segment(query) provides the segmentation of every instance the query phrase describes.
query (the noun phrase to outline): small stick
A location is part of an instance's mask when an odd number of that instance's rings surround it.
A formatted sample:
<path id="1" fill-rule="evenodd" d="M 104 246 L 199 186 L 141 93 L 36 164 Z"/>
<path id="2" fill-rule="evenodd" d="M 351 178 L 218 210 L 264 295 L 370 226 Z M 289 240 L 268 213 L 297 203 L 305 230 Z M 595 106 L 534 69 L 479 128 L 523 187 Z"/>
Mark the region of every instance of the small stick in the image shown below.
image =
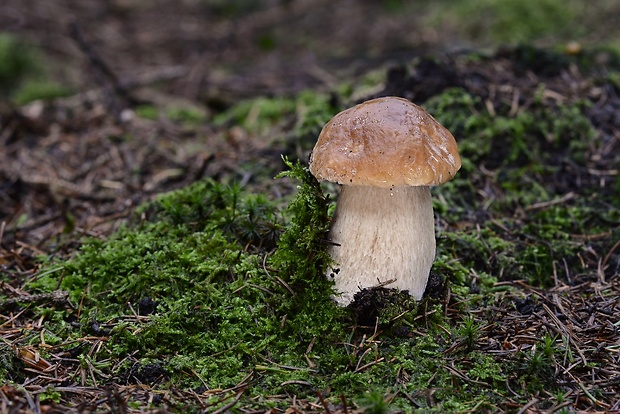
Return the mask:
<path id="1" fill-rule="evenodd" d="M 136 105 L 139 101 L 133 97 L 125 86 L 121 83 L 116 75 L 110 67 L 85 38 L 79 25 L 76 21 L 69 24 L 69 31 L 70 35 L 77 44 L 81 51 L 85 54 L 93 68 L 105 78 L 109 81 L 115 94 L 130 105 Z M 118 102 L 111 102 L 111 106 L 116 106 L 115 110 L 119 115 L 122 108 L 118 108 Z"/>
<path id="2" fill-rule="evenodd" d="M 331 412 L 329 408 L 327 403 L 323 397 L 321 391 L 317 390 L 316 392 L 321 403 L 324 409 L 326 414 L 331 414 Z"/>
<path id="3" fill-rule="evenodd" d="M 345 396 L 341 394 L 340 398 L 342 403 L 343 407 L 344 414 L 349 414 L 346 400 Z"/>

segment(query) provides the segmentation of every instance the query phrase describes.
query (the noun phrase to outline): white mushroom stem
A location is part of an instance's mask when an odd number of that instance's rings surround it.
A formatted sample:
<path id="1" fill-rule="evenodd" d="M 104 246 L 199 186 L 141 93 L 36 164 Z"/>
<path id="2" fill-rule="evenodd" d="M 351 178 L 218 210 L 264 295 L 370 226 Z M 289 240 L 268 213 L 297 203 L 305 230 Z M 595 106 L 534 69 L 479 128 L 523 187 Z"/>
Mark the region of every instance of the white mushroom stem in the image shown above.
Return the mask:
<path id="1" fill-rule="evenodd" d="M 330 240 L 336 244 L 330 248 L 330 253 L 336 264 L 327 274 L 334 275 L 336 291 L 340 293 L 335 298 L 339 305 L 346 306 L 352 301 L 355 293 L 364 288 L 372 287 L 392 279 L 396 280 L 385 287 L 406 290 L 417 300 L 421 299 L 425 289 L 432 264 L 434 260 L 436 246 L 434 228 L 434 219 L 430 188 L 425 186 L 411 187 L 382 188 L 363 186 L 342 186 L 330 231 Z"/>

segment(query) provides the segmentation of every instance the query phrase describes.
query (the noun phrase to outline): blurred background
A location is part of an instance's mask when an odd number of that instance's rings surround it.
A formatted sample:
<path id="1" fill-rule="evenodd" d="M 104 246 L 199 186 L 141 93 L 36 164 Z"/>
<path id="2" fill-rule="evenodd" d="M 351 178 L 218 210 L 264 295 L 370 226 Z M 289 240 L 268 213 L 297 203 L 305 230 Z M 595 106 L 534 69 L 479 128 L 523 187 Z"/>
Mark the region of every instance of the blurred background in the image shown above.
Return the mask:
<path id="1" fill-rule="evenodd" d="M 620 67 L 620 2 L 616 0 L 424 0 L 416 1 L 390 0 L 0 0 L 0 218 L 15 240 L 34 240 L 39 243 L 72 228 L 107 233 L 135 206 L 156 194 L 186 185 L 204 177 L 236 181 L 277 198 L 295 187 L 273 186 L 273 177 L 282 169 L 281 154 L 306 161 L 322 125 L 346 105 L 379 94 L 397 94 L 421 103 L 447 88 L 464 85 L 485 100 L 485 106 L 512 107 L 510 116 L 543 86 L 553 89 L 553 98 L 569 102 L 588 96 L 607 105 L 591 112 L 606 122 L 615 122 L 615 100 L 606 101 L 601 97 L 616 95 L 612 87 L 608 92 L 583 79 L 576 66 L 601 68 L 600 79 L 620 85 L 615 71 L 606 73 L 602 67 Z"/>
<path id="2" fill-rule="evenodd" d="M 116 76 L 121 84 L 160 82 L 167 93 L 216 107 L 226 105 L 240 97 L 285 94 L 323 85 L 333 86 L 341 80 L 386 64 L 406 62 L 417 56 L 474 50 L 494 50 L 499 47 L 520 44 L 560 48 L 575 52 L 585 47 L 620 48 L 620 3 L 616 0 L 424 0 L 416 1 L 394 0 L 65 0 L 5 1 L 0 4 L 0 84 L 3 95 L 19 103 L 56 94 L 70 94 L 93 87 L 111 76 Z M 97 58 L 104 66 L 97 68 Z"/>

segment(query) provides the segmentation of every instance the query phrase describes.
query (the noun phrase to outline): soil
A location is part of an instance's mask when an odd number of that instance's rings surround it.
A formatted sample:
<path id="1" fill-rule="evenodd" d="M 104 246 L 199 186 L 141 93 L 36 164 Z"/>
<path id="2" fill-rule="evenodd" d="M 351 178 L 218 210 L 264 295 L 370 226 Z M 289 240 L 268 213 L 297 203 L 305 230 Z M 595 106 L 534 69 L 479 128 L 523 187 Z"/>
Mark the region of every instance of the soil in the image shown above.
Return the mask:
<path id="1" fill-rule="evenodd" d="M 569 62 L 559 62 L 526 48 L 507 48 L 478 60 L 463 60 L 458 53 L 433 53 L 432 58 L 423 58 L 439 44 L 435 34 L 418 29 L 415 22 L 382 17 L 371 22 L 375 2 L 365 1 L 356 7 L 342 3 L 332 11 L 309 14 L 310 9 L 328 10 L 331 1 L 270 2 L 271 6 L 258 11 L 241 1 L 249 9 L 231 17 L 224 8 L 216 10 L 189 0 L 182 9 L 173 2 L 155 1 L 149 6 L 129 1 L 40 1 L 0 6 L 0 14 L 13 31 L 26 35 L 45 50 L 55 76 L 80 91 L 72 96 L 45 103 L 39 101 L 21 108 L 2 102 L 0 109 L 0 268 L 3 274 L 0 290 L 6 298 L 0 307 L 4 321 L 11 321 L 11 299 L 64 300 L 51 297 L 34 298 L 21 289 L 22 282 L 40 270 L 39 256 L 71 257 L 85 235 L 105 239 L 130 217 L 135 207 L 161 193 L 182 187 L 204 177 L 240 180 L 247 186 L 265 191 L 273 198 L 290 189 L 268 185 L 239 166 L 253 162 L 275 173 L 283 168 L 279 154 L 292 151 L 284 143 L 274 147 L 272 142 L 229 125 L 216 127 L 209 123 L 187 126 L 161 118 L 150 120 L 135 115 L 138 104 L 180 101 L 197 107 L 209 117 L 246 97 L 287 95 L 310 87 L 327 91 L 343 79 L 353 79 L 372 68 L 386 67 L 384 89 L 363 97 L 398 95 L 419 103 L 451 87 L 459 86 L 482 98 L 491 107 L 526 106 L 540 84 L 544 84 L 549 98 L 560 103 L 588 100 L 586 114 L 602 137 L 600 146 L 592 150 L 587 167 L 558 162 L 561 166 L 553 185 L 555 194 L 569 196 L 577 187 L 597 187 L 606 192 L 618 191 L 611 183 L 618 174 L 620 147 L 620 98 L 618 89 L 596 82 L 605 73 L 585 73 Z M 594 327 L 586 322 L 593 315 L 610 313 L 610 299 L 602 297 L 598 303 L 586 305 L 552 302 L 534 303 L 529 299 L 514 299 L 513 325 L 500 324 L 484 334 L 499 344 L 509 331 L 529 332 L 535 329 L 530 316 L 543 308 L 552 323 L 558 306 L 573 317 L 582 348 L 596 339 L 609 343 L 620 340 L 616 325 Z M 143 365 L 124 373 L 123 384 L 154 384 L 168 373 L 159 365 Z M 125 413 L 120 397 L 89 389 L 75 390 L 76 406 L 92 408 L 98 397 Z M 0 391 L 14 404 L 10 412 L 30 412 L 34 409 L 27 393 L 5 384 Z M 140 316 L 152 313 L 158 304 L 146 297 L 139 305 Z M 585 280 L 570 287 L 574 298 L 593 289 Z M 617 244 L 606 256 L 592 259 L 606 262 L 620 254 Z M 330 48 L 324 51 L 320 32 L 330 33 Z M 603 52 L 587 57 L 605 63 L 611 58 Z M 611 372 L 604 380 L 618 384 Z M 33 364 L 35 370 L 45 369 L 41 362 Z M 359 324 L 371 326 L 372 316 Z M 97 336 L 105 326 L 92 327 Z M 312 36 L 295 35 L 295 28 Z M 542 298 L 549 295 L 528 287 Z M 404 38 L 398 34 L 408 31 L 413 34 Z M 488 160 L 486 167 L 492 169 L 494 160 Z M 344 15 L 350 24 L 340 25 Z M 600 187 L 601 179 L 611 184 Z M 501 310 L 506 317 L 513 310 Z"/>

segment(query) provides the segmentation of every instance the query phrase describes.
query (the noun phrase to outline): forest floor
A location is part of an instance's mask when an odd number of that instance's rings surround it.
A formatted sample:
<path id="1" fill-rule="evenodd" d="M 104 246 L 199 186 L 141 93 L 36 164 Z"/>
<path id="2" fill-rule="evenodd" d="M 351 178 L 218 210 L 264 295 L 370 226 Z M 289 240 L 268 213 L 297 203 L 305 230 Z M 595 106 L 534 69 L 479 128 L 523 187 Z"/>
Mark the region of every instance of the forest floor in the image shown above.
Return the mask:
<path id="1" fill-rule="evenodd" d="M 51 63 L 48 69 L 67 89 L 63 96 L 24 104 L 0 103 L 0 359 L 1 363 L 0 412 L 383 412 L 407 412 L 411 410 L 514 412 L 620 411 L 620 53 L 610 48 L 572 44 L 554 48 L 508 47 L 485 51 L 434 51 L 443 35 L 414 21 L 381 14 L 371 22 L 372 1 L 352 9 L 342 5 L 327 13 L 308 13 L 332 3 L 321 0 L 284 2 L 261 11 L 236 1 L 242 12 L 195 2 L 180 9 L 164 4 L 148 7 L 138 2 L 40 2 L 31 14 L 19 6 L 5 7 L 4 19 L 37 41 Z M 301 186 L 290 178 L 272 179 L 287 167 L 281 156 L 306 163 L 321 126 L 336 112 L 366 99 L 389 95 L 401 96 L 425 107 L 456 136 L 464 163 L 455 181 L 433 190 L 439 241 L 433 288 L 420 306 L 406 303 L 396 317 L 379 295 L 346 311 L 331 309 L 319 315 L 335 325 L 295 327 L 295 315 L 314 315 L 314 310 L 240 294 L 244 308 L 257 309 L 285 335 L 305 338 L 293 345 L 300 358 L 285 356 L 285 341 L 269 329 L 247 340 L 267 343 L 261 348 L 238 346 L 238 377 L 208 379 L 210 364 L 234 364 L 216 357 L 231 350 L 231 343 L 208 345 L 193 334 L 205 316 L 190 315 L 185 323 L 170 322 L 175 304 L 164 302 L 168 294 L 182 304 L 185 293 L 158 291 L 160 281 L 139 264 L 129 270 L 109 264 L 136 258 L 113 243 L 159 221 L 168 223 L 176 238 L 193 237 L 184 226 L 213 225 L 233 244 L 211 247 L 222 263 L 232 251 L 244 259 L 229 266 L 230 285 L 237 283 L 235 265 L 247 272 L 247 284 L 279 298 L 297 289 L 295 276 L 282 274 L 278 240 L 303 213 L 285 211 Z M 205 218 L 191 201 L 193 191 L 208 199 L 223 190 L 224 207 Z M 230 195 L 235 210 L 264 226 L 248 237 L 246 222 L 229 221 L 231 231 L 212 220 L 225 220 Z M 154 285 L 140 288 L 121 284 L 139 267 Z M 330 35 L 328 51 L 321 51 L 321 36 L 302 37 L 317 24 Z M 165 341 L 157 355 L 142 350 L 152 335 Z M 236 314 L 208 332 L 225 337 L 225 325 L 243 316 Z M 199 265 L 188 259 L 183 271 L 202 276 Z M 225 184 L 227 189 L 190 187 L 204 181 Z M 265 279 L 272 272 L 282 281 L 281 293 Z M 209 347 L 209 362 L 190 347 Z M 174 217 L 178 202 L 192 219 Z M 174 371 L 192 372 L 200 387 Z M 113 281 L 126 290 L 96 286 Z M 235 182 L 244 190 L 237 207 Z M 195 365 L 180 362 L 182 356 L 194 359 Z M 222 299 L 221 309 L 230 309 L 232 303 Z M 167 203 L 159 197 L 173 191 Z M 103 253 L 91 256 L 93 245 Z"/>

